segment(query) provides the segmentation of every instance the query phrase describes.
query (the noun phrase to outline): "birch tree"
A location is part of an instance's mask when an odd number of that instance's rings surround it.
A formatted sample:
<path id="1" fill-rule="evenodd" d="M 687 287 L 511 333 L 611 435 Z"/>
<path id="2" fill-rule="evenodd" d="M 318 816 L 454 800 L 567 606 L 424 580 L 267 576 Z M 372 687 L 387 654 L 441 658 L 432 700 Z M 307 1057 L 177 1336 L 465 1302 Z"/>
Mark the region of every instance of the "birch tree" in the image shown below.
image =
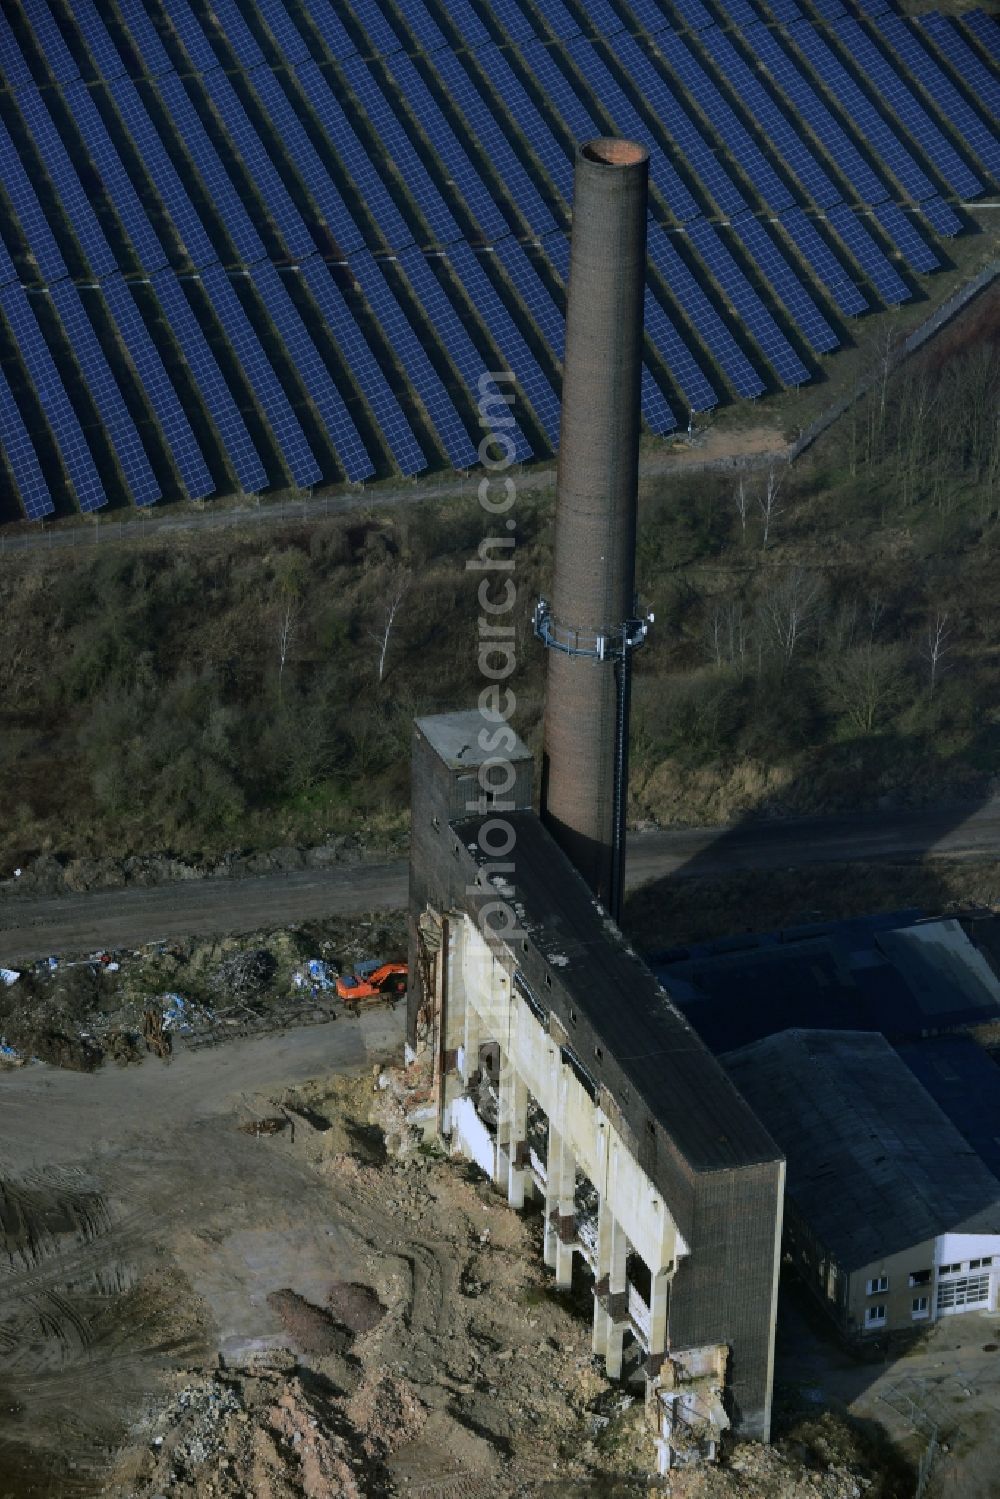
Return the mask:
<path id="1" fill-rule="evenodd" d="M 949 616 L 947 611 L 938 610 L 928 621 L 924 641 L 924 655 L 929 667 L 929 689 L 933 693 L 945 658 L 950 650 L 949 641 L 953 632 L 948 625 Z"/>
<path id="2" fill-rule="evenodd" d="M 371 637 L 375 643 L 377 651 L 377 681 L 381 685 L 385 676 L 390 640 L 402 606 L 411 582 L 411 576 L 408 569 L 399 569 L 391 576 L 378 627 L 371 632 Z"/>

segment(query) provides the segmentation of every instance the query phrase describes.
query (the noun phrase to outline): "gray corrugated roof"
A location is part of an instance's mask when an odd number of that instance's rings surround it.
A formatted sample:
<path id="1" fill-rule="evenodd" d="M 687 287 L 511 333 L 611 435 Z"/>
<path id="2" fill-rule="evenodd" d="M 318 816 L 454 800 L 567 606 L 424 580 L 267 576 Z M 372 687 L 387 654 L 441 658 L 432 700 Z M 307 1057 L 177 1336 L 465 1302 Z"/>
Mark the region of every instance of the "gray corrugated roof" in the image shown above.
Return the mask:
<path id="1" fill-rule="evenodd" d="M 553 982 L 565 988 L 573 1005 L 578 1007 L 688 1163 L 695 1171 L 713 1171 L 779 1159 L 779 1151 L 700 1038 L 669 1000 L 651 971 L 635 952 L 535 814 L 522 812 L 504 814 L 516 837 L 508 859 L 514 868 L 501 889 L 536 947 L 549 964 Z M 482 867 L 492 862 L 479 845 L 480 818 L 451 825 L 472 858 Z M 588 1058 L 587 1065 L 601 1081 L 601 1063 Z"/>
<path id="2" fill-rule="evenodd" d="M 1000 1232 L 1000 1185 L 883 1036 L 874 1033 L 790 1030 L 725 1055 L 722 1060 L 734 1081 L 787 1156 L 787 1190 L 800 1214 L 847 1269 L 855 1269 L 947 1231 Z"/>

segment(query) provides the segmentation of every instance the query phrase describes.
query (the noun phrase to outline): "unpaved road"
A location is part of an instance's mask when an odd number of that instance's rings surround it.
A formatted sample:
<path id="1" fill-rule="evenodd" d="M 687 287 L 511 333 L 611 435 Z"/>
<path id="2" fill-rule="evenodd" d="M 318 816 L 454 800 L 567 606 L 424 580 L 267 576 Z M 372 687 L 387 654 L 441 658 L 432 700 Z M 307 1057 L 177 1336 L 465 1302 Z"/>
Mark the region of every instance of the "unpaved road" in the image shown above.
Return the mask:
<path id="1" fill-rule="evenodd" d="M 391 862 L 343 865 L 326 870 L 304 870 L 238 879 L 192 880 L 157 886 L 38 898 L 13 895 L 0 901 L 0 963 L 12 967 L 51 953 L 135 946 L 160 939 L 274 928 L 304 920 L 401 907 L 406 900 L 407 868 L 404 859 Z M 985 858 L 1000 856 L 1000 800 L 977 807 L 866 814 L 854 817 L 753 824 L 725 828 L 668 830 L 631 836 L 628 848 L 627 884 L 631 888 L 662 877 L 718 876 L 738 869 L 776 869 L 828 862 L 893 862 L 924 857 Z"/>

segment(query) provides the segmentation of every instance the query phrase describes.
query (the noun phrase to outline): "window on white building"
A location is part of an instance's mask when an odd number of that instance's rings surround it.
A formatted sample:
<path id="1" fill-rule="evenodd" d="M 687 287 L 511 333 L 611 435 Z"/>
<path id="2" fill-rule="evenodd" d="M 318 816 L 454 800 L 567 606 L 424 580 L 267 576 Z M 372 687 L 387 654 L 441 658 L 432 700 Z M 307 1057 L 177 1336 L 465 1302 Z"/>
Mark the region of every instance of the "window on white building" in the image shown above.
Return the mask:
<path id="1" fill-rule="evenodd" d="M 884 1325 L 886 1318 L 886 1308 L 884 1304 L 877 1304 L 866 1308 L 865 1316 L 865 1323 L 867 1327 L 879 1326 Z"/>
<path id="2" fill-rule="evenodd" d="M 887 1276 L 883 1275 L 867 1281 L 866 1294 L 869 1296 L 877 1294 L 882 1294 L 888 1291 L 889 1285 L 889 1281 Z"/>
<path id="3" fill-rule="evenodd" d="M 928 1298 L 926 1295 L 913 1298 L 912 1303 L 912 1315 L 913 1319 L 925 1318 L 929 1315 L 928 1306 Z"/>
<path id="4" fill-rule="evenodd" d="M 983 1257 L 970 1259 L 969 1264 L 969 1269 L 972 1270 L 984 1267 L 990 1267 L 993 1262 L 993 1256 L 985 1256 Z"/>
<path id="5" fill-rule="evenodd" d="M 988 1304 L 990 1278 L 989 1274 L 979 1274 L 939 1283 L 937 1297 L 937 1309 L 939 1313 L 957 1309 L 962 1307 Z"/>
<path id="6" fill-rule="evenodd" d="M 939 1275 L 947 1275 L 960 1273 L 963 1267 L 961 1261 L 949 1264 L 944 1264 L 939 1267 Z"/>

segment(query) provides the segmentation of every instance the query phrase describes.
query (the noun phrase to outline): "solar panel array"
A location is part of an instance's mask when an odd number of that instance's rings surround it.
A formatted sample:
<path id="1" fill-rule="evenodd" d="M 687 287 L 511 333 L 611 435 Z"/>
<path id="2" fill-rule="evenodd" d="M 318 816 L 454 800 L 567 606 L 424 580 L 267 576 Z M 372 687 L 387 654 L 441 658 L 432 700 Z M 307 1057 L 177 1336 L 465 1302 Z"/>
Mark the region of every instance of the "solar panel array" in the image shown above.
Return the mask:
<path id="1" fill-rule="evenodd" d="M 575 142 L 598 132 L 633 135 L 649 147 L 652 185 L 642 411 L 651 432 L 669 433 L 689 411 L 807 381 L 843 340 L 843 320 L 912 298 L 916 280 L 943 265 L 939 243 L 967 227 L 959 204 L 997 189 L 1000 172 L 1000 26 L 982 12 L 904 19 L 884 0 L 848 8 L 833 0 L 718 0 L 712 12 L 698 0 L 140 0 L 21 0 L 0 14 L 0 291 L 12 304 L 4 323 L 22 358 L 0 391 L 0 428 L 25 514 L 51 514 L 51 478 L 29 450 L 33 432 L 60 452 L 74 502 L 86 510 L 124 492 L 143 505 L 165 492 L 202 496 L 224 481 L 256 491 L 290 474 L 298 484 L 477 462 L 477 380 L 498 356 L 516 372 L 524 405 L 515 440 L 519 458 L 555 445 Z M 57 318 L 36 319 L 29 303 L 48 288 Z M 82 437 L 95 410 L 108 435 Z"/>

